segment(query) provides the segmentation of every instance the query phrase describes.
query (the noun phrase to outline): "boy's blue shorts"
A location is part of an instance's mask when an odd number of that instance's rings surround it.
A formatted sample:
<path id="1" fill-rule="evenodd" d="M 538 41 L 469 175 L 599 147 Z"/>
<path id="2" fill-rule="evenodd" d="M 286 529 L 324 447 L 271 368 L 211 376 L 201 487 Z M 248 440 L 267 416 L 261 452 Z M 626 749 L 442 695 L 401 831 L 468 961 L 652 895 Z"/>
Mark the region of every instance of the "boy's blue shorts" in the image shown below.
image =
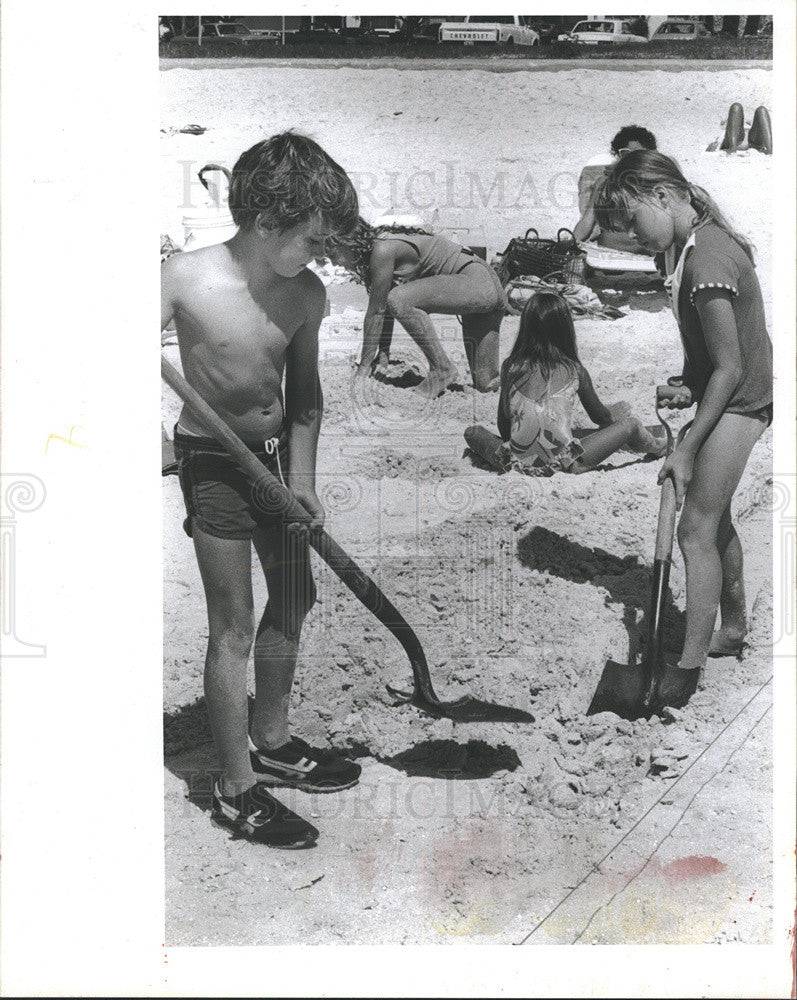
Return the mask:
<path id="1" fill-rule="evenodd" d="M 283 515 L 267 513 L 255 504 L 254 491 L 246 476 L 221 445 L 215 439 L 184 434 L 175 429 L 174 448 L 180 482 L 188 516 L 184 523 L 184 529 L 191 538 L 193 525 L 211 536 L 226 539 L 251 539 L 254 529 L 259 526 L 271 530 L 281 526 Z M 279 479 L 276 455 L 266 455 L 264 442 L 248 446 L 258 459 Z M 287 440 L 280 439 L 279 456 L 283 472 L 287 474 Z"/>

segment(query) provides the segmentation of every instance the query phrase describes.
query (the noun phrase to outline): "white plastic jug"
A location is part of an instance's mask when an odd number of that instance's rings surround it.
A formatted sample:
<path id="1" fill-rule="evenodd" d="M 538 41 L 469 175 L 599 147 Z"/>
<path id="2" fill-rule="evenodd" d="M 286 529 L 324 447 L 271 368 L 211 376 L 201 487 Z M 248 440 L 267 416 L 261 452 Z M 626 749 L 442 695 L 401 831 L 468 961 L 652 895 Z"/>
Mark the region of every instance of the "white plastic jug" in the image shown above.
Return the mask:
<path id="1" fill-rule="evenodd" d="M 232 237 L 238 231 L 227 206 L 229 184 L 231 177 L 228 168 L 215 164 L 208 164 L 199 171 L 199 179 L 209 194 L 209 200 L 204 206 L 199 206 L 189 215 L 183 215 L 184 242 L 183 250 L 188 251 L 202 248 L 223 242 Z M 226 186 L 218 176 L 211 178 L 207 174 L 222 174 L 226 179 Z"/>

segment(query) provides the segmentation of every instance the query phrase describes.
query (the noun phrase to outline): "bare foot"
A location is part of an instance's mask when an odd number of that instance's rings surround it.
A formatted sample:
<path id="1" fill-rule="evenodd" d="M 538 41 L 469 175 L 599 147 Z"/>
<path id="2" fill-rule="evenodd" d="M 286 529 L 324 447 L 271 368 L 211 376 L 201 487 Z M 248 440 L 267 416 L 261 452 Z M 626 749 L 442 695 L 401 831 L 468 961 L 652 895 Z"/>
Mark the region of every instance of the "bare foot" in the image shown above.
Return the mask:
<path id="1" fill-rule="evenodd" d="M 495 377 L 486 383 L 483 387 L 475 385 L 474 387 L 480 392 L 484 394 L 500 390 L 500 375 L 496 375 Z"/>
<path id="2" fill-rule="evenodd" d="M 637 422 L 637 426 L 634 434 L 629 443 L 629 447 L 635 451 L 656 458 L 663 456 L 666 452 L 667 444 L 666 438 L 657 436 L 650 432 L 641 422 Z"/>
<path id="3" fill-rule="evenodd" d="M 727 657 L 740 655 L 744 642 L 746 632 L 721 626 L 713 635 L 708 653 L 709 657 Z"/>
<path id="4" fill-rule="evenodd" d="M 440 395 L 451 385 L 457 381 L 458 377 L 457 369 L 452 365 L 442 369 L 430 369 L 429 374 L 415 387 L 415 391 L 419 393 L 423 398 L 430 399 L 436 398 Z"/>

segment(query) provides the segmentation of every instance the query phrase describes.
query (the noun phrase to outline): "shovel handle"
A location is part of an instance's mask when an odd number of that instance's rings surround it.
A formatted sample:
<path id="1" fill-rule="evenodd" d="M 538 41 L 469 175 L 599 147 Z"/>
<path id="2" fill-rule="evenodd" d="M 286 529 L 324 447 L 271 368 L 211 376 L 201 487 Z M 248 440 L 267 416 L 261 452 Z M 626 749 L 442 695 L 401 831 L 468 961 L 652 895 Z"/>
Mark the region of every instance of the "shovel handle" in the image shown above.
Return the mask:
<path id="1" fill-rule="evenodd" d="M 676 515 L 676 493 L 673 479 L 669 475 L 661 485 L 660 501 L 653 569 L 653 578 L 648 620 L 647 643 L 641 665 L 643 686 L 642 707 L 647 711 L 652 710 L 665 666 L 662 656 L 662 637 L 663 619 L 667 598 Z M 679 445 L 690 427 L 690 422 L 680 429 L 677 439 Z M 671 432 L 667 435 L 671 440 Z"/>
<path id="2" fill-rule="evenodd" d="M 658 523 L 654 556 L 655 560 L 661 562 L 671 560 L 676 514 L 676 498 L 675 485 L 671 476 L 667 476 L 661 487 Z M 676 442 L 679 446 L 692 424 L 692 421 L 688 421 L 678 432 Z M 657 408 L 657 412 L 668 433 L 668 455 L 672 449 L 673 437 L 668 424 L 662 418 Z"/>
<path id="3" fill-rule="evenodd" d="M 196 390 L 191 386 L 163 355 L 161 361 L 162 378 L 186 404 L 212 435 L 241 467 L 254 487 L 253 498 L 269 513 L 282 515 L 287 523 L 309 524 L 313 518 L 287 488 L 280 483 Z M 399 641 L 409 658 L 413 674 L 416 699 L 432 707 L 441 704 L 433 689 L 425 655 L 419 639 L 409 624 L 376 585 L 324 530 L 309 532 L 309 543 L 349 589 Z"/>
<path id="4" fill-rule="evenodd" d="M 660 505 L 654 558 L 658 561 L 671 561 L 676 514 L 676 496 L 674 482 L 669 475 L 664 481 L 661 487 Z"/>
<path id="5" fill-rule="evenodd" d="M 647 642 L 641 664 L 641 672 L 643 689 L 642 706 L 647 712 L 653 705 L 664 667 L 661 652 L 663 617 L 667 599 L 676 513 L 676 495 L 672 477 L 667 477 L 661 487 L 660 503 L 653 569 L 651 596 L 647 619 Z"/>

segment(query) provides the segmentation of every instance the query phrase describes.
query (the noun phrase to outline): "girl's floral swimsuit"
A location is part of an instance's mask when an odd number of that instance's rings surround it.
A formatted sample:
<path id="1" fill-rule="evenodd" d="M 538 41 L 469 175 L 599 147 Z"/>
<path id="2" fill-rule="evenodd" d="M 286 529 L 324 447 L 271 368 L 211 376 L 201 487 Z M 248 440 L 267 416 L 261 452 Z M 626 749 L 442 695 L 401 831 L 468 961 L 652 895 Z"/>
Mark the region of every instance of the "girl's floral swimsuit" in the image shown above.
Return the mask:
<path id="1" fill-rule="evenodd" d="M 578 395 L 579 379 L 578 372 L 558 365 L 545 380 L 538 369 L 533 369 L 510 386 L 506 402 L 511 428 L 509 447 L 509 467 L 530 475 L 550 475 L 557 471 L 569 471 L 583 453 L 583 449 L 572 433 L 573 416 Z"/>

